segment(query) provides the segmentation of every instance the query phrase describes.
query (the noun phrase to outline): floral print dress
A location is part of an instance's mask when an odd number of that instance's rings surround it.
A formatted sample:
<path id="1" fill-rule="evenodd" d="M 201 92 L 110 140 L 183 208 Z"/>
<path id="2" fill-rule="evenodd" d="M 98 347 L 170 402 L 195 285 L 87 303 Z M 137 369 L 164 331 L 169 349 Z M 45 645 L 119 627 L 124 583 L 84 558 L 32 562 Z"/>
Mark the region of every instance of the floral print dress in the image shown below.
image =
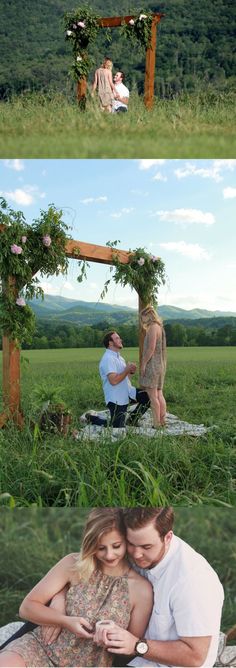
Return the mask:
<path id="1" fill-rule="evenodd" d="M 98 647 L 92 640 L 78 637 L 66 629 L 62 630 L 56 641 L 49 645 L 45 645 L 42 636 L 42 629 L 39 625 L 35 630 L 8 644 L 7 651 L 17 652 L 24 660 L 28 667 L 36 668 L 48 666 L 69 667 L 75 666 L 80 667 L 90 666 L 97 667 L 106 667 L 112 665 L 112 654 L 102 647 Z M 114 576 L 106 575 L 99 571 L 95 571 L 87 582 L 81 582 L 70 586 L 66 598 L 66 614 L 70 616 L 81 616 L 88 620 L 93 628 L 98 620 L 105 619 L 112 620 L 121 627 L 127 629 L 130 618 L 130 605 L 128 583 L 128 573 L 123 576 Z"/>
<path id="2" fill-rule="evenodd" d="M 163 388 L 166 369 L 166 341 L 165 332 L 163 327 L 161 327 L 161 336 L 157 340 L 155 349 L 153 355 L 147 363 L 145 371 L 145 374 L 140 376 L 140 382 L 141 386 L 149 388 L 156 388 L 162 390 Z M 143 351 L 143 355 L 144 355 L 149 346 L 148 333 L 148 329 L 144 339 Z"/>

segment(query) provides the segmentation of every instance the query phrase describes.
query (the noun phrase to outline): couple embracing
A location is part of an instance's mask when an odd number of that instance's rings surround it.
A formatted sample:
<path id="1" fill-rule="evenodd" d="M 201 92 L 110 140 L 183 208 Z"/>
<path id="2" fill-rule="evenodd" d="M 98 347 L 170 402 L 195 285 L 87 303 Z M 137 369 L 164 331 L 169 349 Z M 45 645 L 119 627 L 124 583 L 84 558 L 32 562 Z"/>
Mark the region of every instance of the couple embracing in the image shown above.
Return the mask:
<path id="1" fill-rule="evenodd" d="M 20 608 L 20 615 L 34 623 L 31 631 L 11 641 L 0 653 L 0 666 L 35 666 L 156 666 L 209 667 L 214 665 L 217 653 L 223 597 L 223 589 L 216 573 L 204 558 L 173 533 L 173 511 L 171 507 L 159 508 L 140 508 L 96 508 L 90 512 L 86 524 L 80 553 L 66 556 L 43 578 L 25 598 Z"/>

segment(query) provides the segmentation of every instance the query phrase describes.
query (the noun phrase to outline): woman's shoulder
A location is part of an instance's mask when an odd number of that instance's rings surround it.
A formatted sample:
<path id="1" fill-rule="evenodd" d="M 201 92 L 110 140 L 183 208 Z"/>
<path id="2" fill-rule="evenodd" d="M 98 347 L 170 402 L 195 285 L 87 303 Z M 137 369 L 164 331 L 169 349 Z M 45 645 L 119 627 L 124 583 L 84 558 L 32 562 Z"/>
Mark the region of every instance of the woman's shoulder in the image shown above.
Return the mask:
<path id="1" fill-rule="evenodd" d="M 140 574 L 132 568 L 129 574 L 129 579 L 132 587 L 137 590 L 138 595 L 143 595 L 148 594 L 153 591 L 152 590 L 152 586 L 148 579 Z"/>

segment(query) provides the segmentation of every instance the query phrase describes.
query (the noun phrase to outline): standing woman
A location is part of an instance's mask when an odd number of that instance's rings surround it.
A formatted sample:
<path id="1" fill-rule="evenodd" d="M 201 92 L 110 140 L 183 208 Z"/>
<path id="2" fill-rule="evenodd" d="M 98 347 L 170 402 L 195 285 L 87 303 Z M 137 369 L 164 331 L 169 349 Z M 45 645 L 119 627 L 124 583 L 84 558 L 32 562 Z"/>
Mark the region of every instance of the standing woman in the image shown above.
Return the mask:
<path id="1" fill-rule="evenodd" d="M 140 373 L 140 383 L 149 395 L 153 419 L 153 427 L 156 428 L 165 424 L 166 414 L 166 403 L 163 393 L 163 389 L 166 367 L 166 340 L 165 333 L 162 321 L 152 306 L 150 304 L 141 311 L 140 317 L 141 325 L 145 333 Z"/>
<path id="2" fill-rule="evenodd" d="M 92 95 L 95 91 L 97 87 L 98 91 L 98 94 L 100 102 L 101 108 L 103 111 L 112 112 L 112 104 L 114 97 L 115 91 L 115 87 L 112 80 L 112 69 L 113 63 L 109 58 L 105 58 L 103 63 L 101 67 L 96 70 L 95 75 L 94 81 L 92 87 Z"/>

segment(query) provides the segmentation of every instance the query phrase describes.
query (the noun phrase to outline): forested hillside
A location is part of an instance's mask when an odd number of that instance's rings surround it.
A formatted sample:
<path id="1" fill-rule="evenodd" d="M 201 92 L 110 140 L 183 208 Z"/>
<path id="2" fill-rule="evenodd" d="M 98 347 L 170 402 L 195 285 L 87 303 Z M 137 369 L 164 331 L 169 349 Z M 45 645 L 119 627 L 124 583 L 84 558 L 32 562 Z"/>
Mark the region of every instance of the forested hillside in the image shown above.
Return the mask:
<path id="1" fill-rule="evenodd" d="M 190 91 L 210 83 L 220 90 L 235 85 L 235 60 L 234 49 L 235 5 L 234 0 L 192 0 L 161 0 L 157 3 L 143 0 L 141 9 L 166 13 L 158 28 L 156 83 L 156 93 L 163 97 L 172 95 L 183 89 Z M 0 19 L 0 97 L 5 98 L 10 94 L 29 89 L 57 89 L 70 92 L 72 83 L 68 76 L 71 60 L 70 47 L 64 38 L 63 15 L 67 11 L 84 4 L 74 0 L 6 0 L 1 0 Z M 121 37 L 119 29 L 113 29 L 111 44 L 107 39 L 105 30 L 101 30 L 93 51 L 95 65 L 99 64 L 104 53 L 109 54 L 116 68 L 121 68 L 126 72 L 128 85 L 142 91 L 144 78 L 144 56 L 134 49 Z M 114 0 L 91 0 L 88 5 L 101 16 L 122 15 L 139 11 L 142 3 L 131 6 L 127 0 L 122 0 L 118 3 Z"/>

